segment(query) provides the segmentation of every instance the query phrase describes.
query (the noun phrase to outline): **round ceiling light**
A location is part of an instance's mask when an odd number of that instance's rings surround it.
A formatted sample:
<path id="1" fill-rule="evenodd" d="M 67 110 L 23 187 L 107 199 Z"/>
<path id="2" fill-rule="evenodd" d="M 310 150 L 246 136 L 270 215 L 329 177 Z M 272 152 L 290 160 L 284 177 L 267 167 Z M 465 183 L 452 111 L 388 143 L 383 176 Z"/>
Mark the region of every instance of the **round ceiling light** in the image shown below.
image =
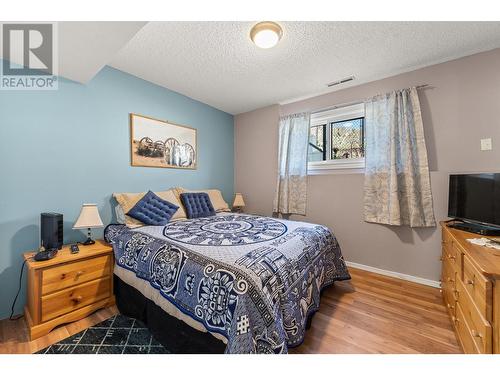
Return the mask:
<path id="1" fill-rule="evenodd" d="M 277 23 L 269 21 L 261 22 L 253 26 L 250 32 L 250 38 L 258 47 L 266 49 L 274 47 L 278 43 L 282 36 L 283 32 L 281 27 Z"/>

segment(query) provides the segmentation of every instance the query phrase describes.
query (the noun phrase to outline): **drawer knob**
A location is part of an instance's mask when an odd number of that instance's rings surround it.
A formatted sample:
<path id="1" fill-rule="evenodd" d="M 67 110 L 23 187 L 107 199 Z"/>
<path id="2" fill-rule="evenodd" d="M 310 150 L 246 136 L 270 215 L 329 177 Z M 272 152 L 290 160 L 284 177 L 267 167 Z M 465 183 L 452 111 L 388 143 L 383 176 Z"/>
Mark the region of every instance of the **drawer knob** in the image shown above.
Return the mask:
<path id="1" fill-rule="evenodd" d="M 477 330 L 472 330 L 471 333 L 473 337 L 483 338 L 482 337 L 484 336 L 481 333 L 476 331 Z"/>
<path id="2" fill-rule="evenodd" d="M 80 295 L 74 298 L 72 298 L 72 301 L 76 304 L 77 304 L 84 298 Z"/>
<path id="3" fill-rule="evenodd" d="M 449 310 L 450 308 L 452 311 L 455 307 L 456 306 L 450 305 L 448 302 L 447 306 Z"/>
<path id="4" fill-rule="evenodd" d="M 456 259 L 456 257 L 451 255 L 448 255 L 448 259 L 454 259 L 452 260 Z"/>
<path id="5" fill-rule="evenodd" d="M 81 276 L 84 272 L 85 271 L 80 271 L 82 270 L 78 271 L 77 270 L 76 276 L 77 278 Z"/>
<path id="6" fill-rule="evenodd" d="M 474 285 L 474 281 L 469 279 L 467 281 L 466 279 L 466 284 L 470 285 Z"/>

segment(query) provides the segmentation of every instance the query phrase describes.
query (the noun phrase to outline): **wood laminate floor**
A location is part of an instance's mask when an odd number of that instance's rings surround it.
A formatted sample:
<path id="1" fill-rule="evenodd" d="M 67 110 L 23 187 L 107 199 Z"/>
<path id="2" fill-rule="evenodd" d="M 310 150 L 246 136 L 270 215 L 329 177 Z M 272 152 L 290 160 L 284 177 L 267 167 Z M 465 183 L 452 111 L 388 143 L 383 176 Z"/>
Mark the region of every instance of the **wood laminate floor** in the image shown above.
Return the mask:
<path id="1" fill-rule="evenodd" d="M 438 289 L 351 268 L 352 280 L 337 283 L 325 291 L 322 297 L 320 310 L 315 314 L 311 328 L 307 331 L 304 343 L 300 346 L 289 351 L 293 353 L 461 353 L 460 349 Z M 115 306 L 97 312 L 82 320 L 59 327 L 48 334 L 34 341 L 30 341 L 24 319 L 13 321 L 6 320 L 0 321 L 0 353 L 33 353 L 108 318 L 118 312 Z"/>

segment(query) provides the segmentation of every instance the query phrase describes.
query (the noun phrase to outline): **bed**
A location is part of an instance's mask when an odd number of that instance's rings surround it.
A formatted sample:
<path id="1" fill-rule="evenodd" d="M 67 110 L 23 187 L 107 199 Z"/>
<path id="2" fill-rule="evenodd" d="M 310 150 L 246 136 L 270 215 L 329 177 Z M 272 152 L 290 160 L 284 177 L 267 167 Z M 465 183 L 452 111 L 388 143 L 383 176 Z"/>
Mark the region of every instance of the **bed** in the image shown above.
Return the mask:
<path id="1" fill-rule="evenodd" d="M 350 277 L 335 236 L 326 226 L 244 214 L 220 213 L 215 216 L 171 222 L 164 226 L 147 226 L 131 229 L 124 225 L 109 225 L 105 231 L 105 238 L 113 246 L 116 263 L 114 272 L 120 283 L 135 290 L 171 317 L 183 322 L 196 331 L 208 333 L 225 348 L 225 353 L 287 353 L 288 348 L 300 345 L 304 338 L 308 318 L 319 309 L 321 291 L 336 281 L 345 280 Z M 118 306 L 131 305 L 132 301 L 121 301 L 119 292 L 116 297 Z"/>

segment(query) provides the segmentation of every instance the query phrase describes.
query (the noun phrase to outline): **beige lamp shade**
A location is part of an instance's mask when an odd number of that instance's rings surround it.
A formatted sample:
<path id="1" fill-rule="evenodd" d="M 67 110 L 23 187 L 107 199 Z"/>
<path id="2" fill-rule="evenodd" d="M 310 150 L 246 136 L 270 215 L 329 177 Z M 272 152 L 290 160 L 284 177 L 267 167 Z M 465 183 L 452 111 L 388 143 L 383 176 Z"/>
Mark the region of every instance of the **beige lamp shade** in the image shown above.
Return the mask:
<path id="1" fill-rule="evenodd" d="M 77 229 L 98 228 L 104 226 L 99 214 L 96 204 L 83 204 L 80 214 L 73 227 L 73 229 Z"/>
<path id="2" fill-rule="evenodd" d="M 241 193 L 236 193 L 234 199 L 233 203 L 233 207 L 244 207 L 245 205 L 245 203 L 243 197 Z"/>

